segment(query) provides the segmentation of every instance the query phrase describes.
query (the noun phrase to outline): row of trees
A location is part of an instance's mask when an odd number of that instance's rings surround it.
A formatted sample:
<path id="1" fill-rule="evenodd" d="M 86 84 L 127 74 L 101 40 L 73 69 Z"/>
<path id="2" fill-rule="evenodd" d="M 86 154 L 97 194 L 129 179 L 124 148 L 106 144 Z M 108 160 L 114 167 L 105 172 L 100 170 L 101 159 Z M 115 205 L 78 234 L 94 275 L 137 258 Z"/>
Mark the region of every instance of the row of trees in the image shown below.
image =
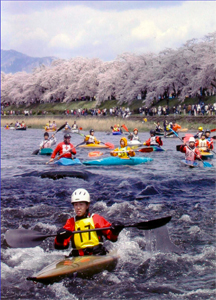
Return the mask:
<path id="1" fill-rule="evenodd" d="M 125 53 L 117 57 L 114 61 L 108 62 L 104 62 L 97 58 L 91 59 L 79 57 L 68 60 L 59 59 L 54 61 L 50 67 L 42 66 L 36 69 L 30 74 L 23 72 L 12 74 L 1 73 L 1 102 L 19 105 L 25 103 L 27 104 L 41 102 L 68 102 L 80 99 L 84 97 L 91 99 L 96 99 L 97 104 L 110 99 L 115 99 L 119 101 L 119 104 L 126 103 L 130 104 L 140 94 L 146 105 L 150 105 L 154 100 L 158 101 L 162 97 L 166 97 L 173 93 L 182 100 L 187 96 L 196 96 L 201 87 L 204 89 L 216 89 L 216 32 L 206 35 L 202 40 L 193 39 L 186 42 L 183 46 L 176 50 L 170 49 L 166 49 L 158 54 L 151 53 L 140 55 L 129 53 Z"/>

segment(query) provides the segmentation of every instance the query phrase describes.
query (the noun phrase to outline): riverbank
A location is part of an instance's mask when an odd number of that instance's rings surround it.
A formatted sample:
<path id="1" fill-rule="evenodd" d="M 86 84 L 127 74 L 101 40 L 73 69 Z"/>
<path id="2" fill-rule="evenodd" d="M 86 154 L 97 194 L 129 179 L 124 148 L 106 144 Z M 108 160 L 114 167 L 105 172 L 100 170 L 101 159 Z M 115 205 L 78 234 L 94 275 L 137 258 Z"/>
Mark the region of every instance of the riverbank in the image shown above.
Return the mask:
<path id="1" fill-rule="evenodd" d="M 29 128 L 35 128 L 44 129 L 44 126 L 50 121 L 55 121 L 58 128 L 62 125 L 67 121 L 71 127 L 75 119 L 79 127 L 82 127 L 83 130 L 88 130 L 93 129 L 96 131 L 111 131 L 110 127 L 116 124 L 120 125 L 125 124 L 131 132 L 135 127 L 141 132 L 148 131 L 155 128 L 155 123 L 159 121 L 163 128 L 163 122 L 165 119 L 169 122 L 176 121 L 183 128 L 188 128 L 188 130 L 197 130 L 200 125 L 205 129 L 211 129 L 216 128 L 216 116 L 193 116 L 183 115 L 155 116 L 133 115 L 126 119 L 122 118 L 115 117 L 93 116 L 77 117 L 69 115 L 58 116 L 53 116 L 1 116 L 1 127 L 5 127 L 6 123 L 14 125 L 18 119 L 19 122 L 24 121 Z"/>

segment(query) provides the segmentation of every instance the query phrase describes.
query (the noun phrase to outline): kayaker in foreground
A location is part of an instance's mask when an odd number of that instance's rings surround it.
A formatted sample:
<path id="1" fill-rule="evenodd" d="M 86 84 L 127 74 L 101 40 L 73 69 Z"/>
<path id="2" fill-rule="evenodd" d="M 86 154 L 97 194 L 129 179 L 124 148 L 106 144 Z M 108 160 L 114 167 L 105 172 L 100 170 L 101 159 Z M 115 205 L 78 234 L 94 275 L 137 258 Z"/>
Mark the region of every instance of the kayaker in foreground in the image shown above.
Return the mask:
<path id="1" fill-rule="evenodd" d="M 85 136 L 84 141 L 86 144 L 100 144 L 100 141 L 96 139 L 96 137 L 94 135 L 94 131 L 92 128 L 89 133 L 91 134 Z"/>
<path id="2" fill-rule="evenodd" d="M 50 133 L 46 132 L 44 134 L 44 139 L 40 144 L 40 149 L 45 148 L 52 148 L 50 147 L 56 143 L 56 139 L 54 135 L 51 136 L 51 138 L 49 138 L 49 134 Z"/>
<path id="3" fill-rule="evenodd" d="M 110 153 L 111 156 L 117 156 L 124 159 L 126 158 L 133 157 L 135 156 L 135 152 L 129 147 L 127 145 L 127 139 L 124 137 L 123 136 L 120 140 L 120 147 L 119 147 L 112 151 Z"/>
<path id="4" fill-rule="evenodd" d="M 109 252 L 107 250 L 103 245 L 103 237 L 113 242 L 116 242 L 120 231 L 124 228 L 123 224 L 117 221 L 111 224 L 105 219 L 101 216 L 97 214 L 89 214 L 90 196 L 87 190 L 81 188 L 76 190 L 72 193 L 71 200 L 71 204 L 73 205 L 75 213 L 75 217 L 68 219 L 64 227 L 57 231 L 57 235 L 55 239 L 54 244 L 55 249 L 63 250 L 68 248 L 71 241 L 72 246 L 72 250 L 68 256 L 98 255 L 105 255 Z M 71 231 L 91 229 L 100 228 L 105 228 L 110 227 L 112 228 L 107 230 L 101 231 L 95 231 L 75 234 L 71 234 Z"/>
<path id="5" fill-rule="evenodd" d="M 201 155 L 199 151 L 195 146 L 195 141 L 194 137 L 190 137 L 189 140 L 189 146 L 186 145 L 186 142 L 183 143 L 185 144 L 180 146 L 180 151 L 184 153 L 185 153 L 185 159 L 193 162 L 196 160 L 194 159 L 200 159 L 201 157 Z"/>
<path id="6" fill-rule="evenodd" d="M 128 137 L 132 142 L 132 140 L 136 141 L 140 141 L 138 134 L 138 129 L 136 128 L 134 128 L 133 133 L 131 133 Z"/>
<path id="7" fill-rule="evenodd" d="M 60 153 L 58 154 L 62 157 L 71 159 L 73 157 L 71 156 L 76 154 L 76 150 L 74 146 L 70 142 L 70 138 L 71 138 L 70 134 L 66 133 L 64 136 L 64 141 L 58 144 L 57 146 L 54 150 L 51 156 L 51 158 L 49 162 L 52 162 L 57 154 Z"/>
<path id="8" fill-rule="evenodd" d="M 156 134 L 154 130 L 150 130 L 150 138 L 142 144 L 148 146 L 159 146 L 159 147 L 163 145 L 163 141 L 162 141 L 161 137 L 157 136 L 154 135 Z"/>
<path id="9" fill-rule="evenodd" d="M 206 138 L 205 134 L 206 133 L 202 132 L 200 139 L 196 140 L 195 146 L 199 148 L 200 151 L 204 151 L 204 152 L 208 151 L 209 153 L 210 149 L 210 144 Z"/>

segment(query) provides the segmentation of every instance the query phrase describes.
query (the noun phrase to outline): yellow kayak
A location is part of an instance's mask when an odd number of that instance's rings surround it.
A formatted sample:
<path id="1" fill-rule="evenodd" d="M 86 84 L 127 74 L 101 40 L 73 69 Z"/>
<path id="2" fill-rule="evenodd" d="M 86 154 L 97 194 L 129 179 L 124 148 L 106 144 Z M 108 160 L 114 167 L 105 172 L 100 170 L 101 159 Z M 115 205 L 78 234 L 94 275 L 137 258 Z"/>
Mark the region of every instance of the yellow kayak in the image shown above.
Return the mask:
<path id="1" fill-rule="evenodd" d="M 103 144 L 83 144 L 85 145 L 81 145 L 77 147 L 84 148 L 101 148 L 99 149 L 105 148 L 109 148 L 107 145 Z"/>

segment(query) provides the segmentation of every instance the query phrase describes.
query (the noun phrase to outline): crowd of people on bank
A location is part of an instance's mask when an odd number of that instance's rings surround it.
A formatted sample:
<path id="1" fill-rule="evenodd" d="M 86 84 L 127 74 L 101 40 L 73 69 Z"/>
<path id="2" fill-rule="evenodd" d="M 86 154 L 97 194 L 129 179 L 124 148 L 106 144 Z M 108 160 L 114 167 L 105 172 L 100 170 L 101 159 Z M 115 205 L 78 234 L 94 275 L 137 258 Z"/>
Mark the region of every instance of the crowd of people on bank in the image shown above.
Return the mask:
<path id="1" fill-rule="evenodd" d="M 180 104 L 176 106 L 169 107 L 168 105 L 149 108 L 144 106 L 139 108 L 139 114 L 142 114 L 146 116 L 165 115 L 173 114 L 176 115 L 178 114 L 183 115 L 190 115 L 194 116 L 203 115 L 207 115 L 211 116 L 212 115 L 216 115 L 216 103 L 212 104 L 206 104 L 202 103 L 197 104 L 193 104 L 185 105 L 187 104 L 182 105 Z"/>

